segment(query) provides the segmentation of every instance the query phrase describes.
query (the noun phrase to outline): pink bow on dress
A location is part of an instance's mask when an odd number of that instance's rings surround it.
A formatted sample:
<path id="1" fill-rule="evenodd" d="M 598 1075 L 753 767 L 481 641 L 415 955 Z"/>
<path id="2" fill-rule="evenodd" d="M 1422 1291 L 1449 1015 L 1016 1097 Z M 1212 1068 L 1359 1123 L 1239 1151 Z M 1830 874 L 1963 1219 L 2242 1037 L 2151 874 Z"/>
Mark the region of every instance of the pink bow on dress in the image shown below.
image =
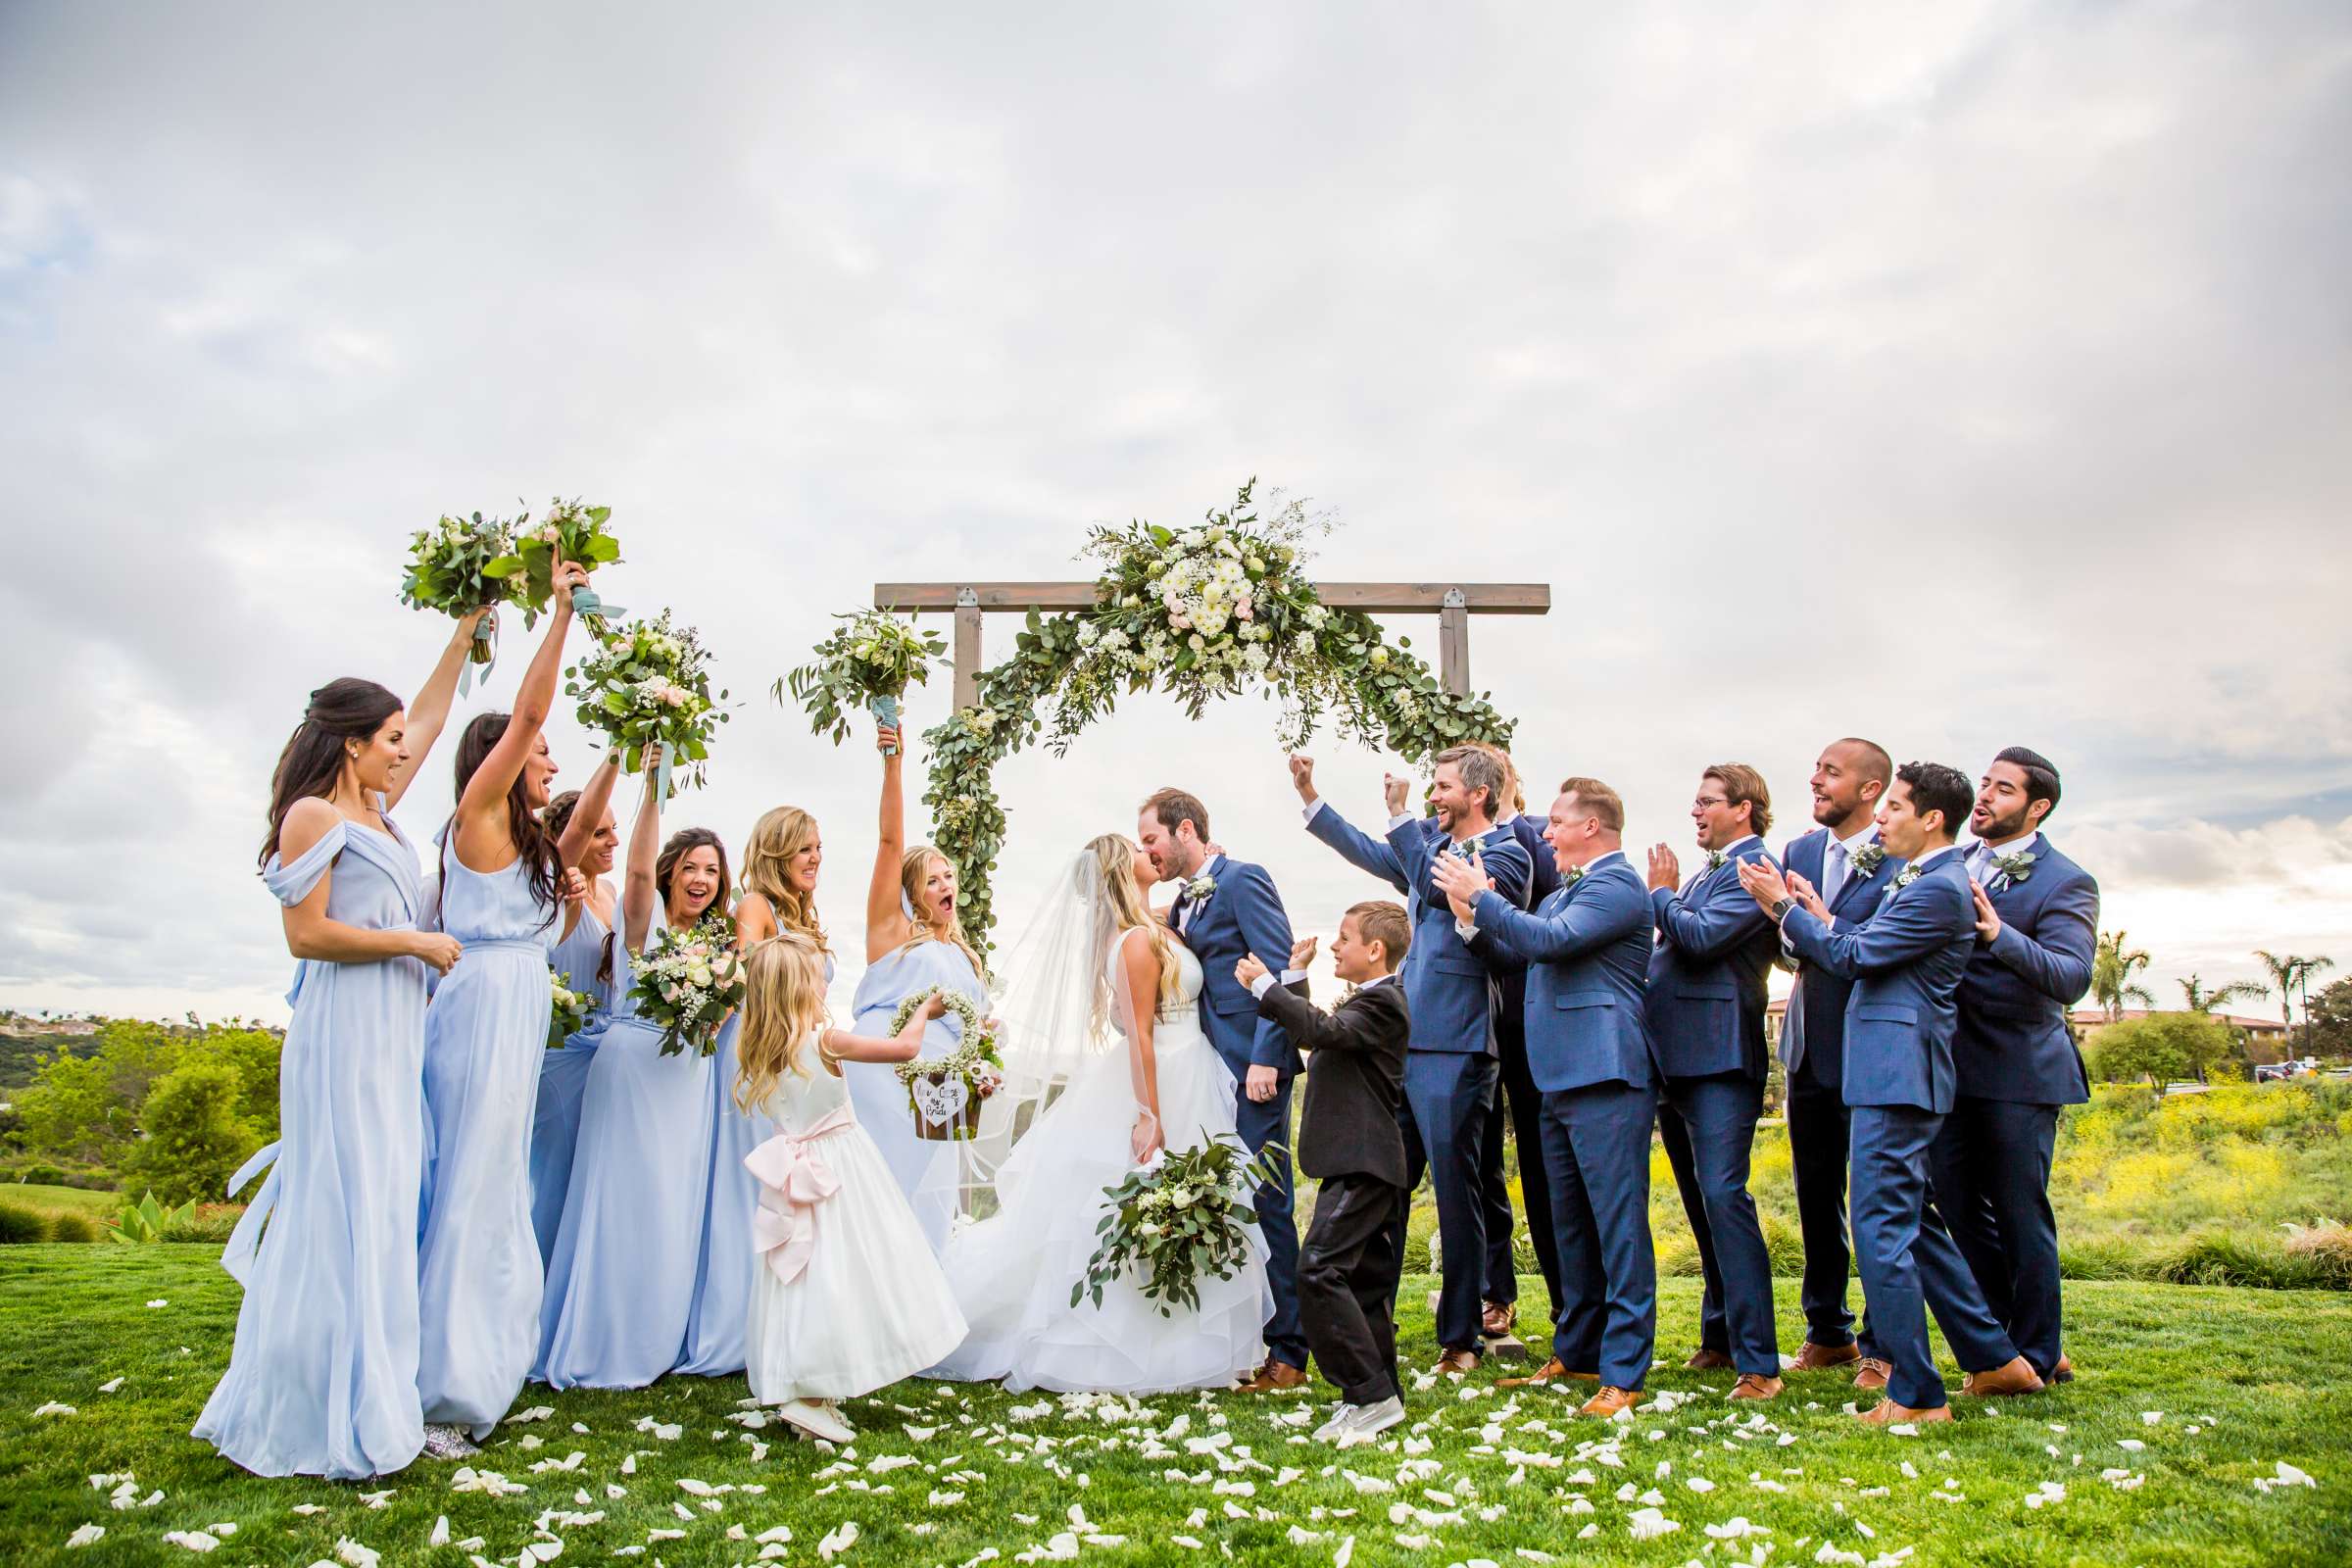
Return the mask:
<path id="1" fill-rule="evenodd" d="M 781 1133 L 758 1146 L 742 1161 L 761 1186 L 752 1222 L 755 1247 L 780 1283 L 793 1284 L 806 1269 L 815 1242 L 815 1206 L 837 1194 L 841 1183 L 817 1150 L 809 1146 L 830 1135 L 856 1125 L 854 1108 L 846 1103 L 826 1113 L 804 1133 Z"/>

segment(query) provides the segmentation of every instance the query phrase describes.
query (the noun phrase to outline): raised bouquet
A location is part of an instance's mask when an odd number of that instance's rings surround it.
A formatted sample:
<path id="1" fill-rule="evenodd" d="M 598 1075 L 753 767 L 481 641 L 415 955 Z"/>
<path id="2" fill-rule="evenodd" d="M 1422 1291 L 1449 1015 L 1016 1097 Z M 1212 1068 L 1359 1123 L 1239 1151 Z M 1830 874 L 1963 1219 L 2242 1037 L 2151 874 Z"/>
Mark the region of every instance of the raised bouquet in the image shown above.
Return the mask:
<path id="1" fill-rule="evenodd" d="M 787 688 L 809 714 L 813 733 L 830 732 L 837 745 L 851 733 L 848 713 L 863 707 L 883 724 L 898 724 L 903 698 L 909 684 L 925 684 L 931 666 L 945 656 L 946 645 L 939 633 L 923 631 L 884 611 L 864 611 L 835 617 L 845 623 L 814 648 L 812 662 L 792 671 L 771 689 L 780 703 Z"/>
<path id="2" fill-rule="evenodd" d="M 671 769 L 684 762 L 694 783 L 702 782 L 702 764 L 717 725 L 730 717 L 711 698 L 708 656 L 693 629 L 674 625 L 666 609 L 651 620 L 638 619 L 619 628 L 566 670 L 565 694 L 578 699 L 577 718 L 584 727 L 607 734 L 621 749 L 624 771 L 641 772 L 647 746 L 661 745 L 662 795 L 669 795 Z"/>
<path id="3" fill-rule="evenodd" d="M 535 625 L 536 617 L 552 603 L 555 564 L 558 560 L 577 564 L 590 572 L 620 559 L 617 541 L 606 526 L 612 513 L 609 507 L 586 507 L 577 499 L 566 501 L 557 498 L 541 519 L 534 525 L 525 514 L 514 523 L 514 553 L 496 564 L 505 568 L 504 574 L 516 579 L 515 600 L 524 607 L 526 625 Z M 606 604 L 591 589 L 581 588 L 573 593 L 573 611 L 602 634 L 610 618 L 626 612 Z"/>
<path id="4" fill-rule="evenodd" d="M 689 927 L 661 929 L 633 964 L 633 981 L 629 995 L 637 1016 L 662 1026 L 660 1054 L 676 1055 L 691 1048 L 704 1056 L 714 1054 L 719 1027 L 728 1013 L 743 1004 L 747 992 L 746 969 L 733 944 L 734 926 L 724 915 L 709 915 Z"/>
<path id="5" fill-rule="evenodd" d="M 586 1027 L 593 1007 L 593 997 L 590 993 L 570 989 L 570 975 L 550 968 L 551 1011 L 547 1043 L 548 1049 L 562 1049 L 571 1035 Z"/>
<path id="6" fill-rule="evenodd" d="M 468 517 L 441 516 L 435 527 L 415 531 L 400 595 L 401 601 L 416 609 L 438 611 L 457 618 L 514 600 L 508 569 L 501 564 L 514 559 L 513 524 L 475 512 Z M 469 658 L 473 664 L 489 664 L 495 656 L 495 615 L 477 622 Z"/>
<path id="7" fill-rule="evenodd" d="M 1003 1063 L 992 1030 L 971 1000 L 957 991 L 939 989 L 913 994 L 902 1002 L 891 1022 L 890 1033 L 902 1032 L 934 994 L 940 997 L 948 1012 L 960 1020 L 961 1034 L 957 1049 L 945 1056 L 915 1059 L 896 1065 L 894 1072 L 908 1094 L 918 1138 L 934 1141 L 965 1141 L 973 1136 L 981 1103 L 1004 1085 Z"/>
<path id="8" fill-rule="evenodd" d="M 1250 1247 L 1249 1227 L 1257 1224 L 1253 1198 L 1256 1188 L 1278 1178 L 1274 1158 L 1280 1147 L 1270 1144 L 1252 1158 L 1236 1139 L 1218 1138 L 1180 1152 L 1169 1152 L 1102 1191 L 1112 1206 L 1096 1227 L 1102 1241 L 1070 1297 L 1073 1307 L 1090 1295 L 1099 1308 L 1104 1289 L 1131 1271 L 1142 1275 L 1144 1295 L 1167 1317 L 1178 1306 L 1197 1310 L 1201 1278 L 1229 1279 L 1246 1263 Z"/>

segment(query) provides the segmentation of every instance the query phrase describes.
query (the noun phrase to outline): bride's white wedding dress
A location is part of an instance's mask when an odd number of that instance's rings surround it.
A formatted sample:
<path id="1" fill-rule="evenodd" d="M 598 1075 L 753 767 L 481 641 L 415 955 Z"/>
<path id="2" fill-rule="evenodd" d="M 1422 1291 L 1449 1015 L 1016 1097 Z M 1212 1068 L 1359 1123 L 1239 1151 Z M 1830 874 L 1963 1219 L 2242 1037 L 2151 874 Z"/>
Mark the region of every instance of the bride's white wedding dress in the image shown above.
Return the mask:
<path id="1" fill-rule="evenodd" d="M 1090 1295 L 1073 1307 L 1070 1296 L 1100 1243 L 1096 1227 L 1108 1206 L 1102 1195 L 1135 1168 L 1129 1142 L 1138 1107 L 1126 1029 L 1112 1049 L 1087 1055 L 1062 1092 L 1015 1144 L 995 1176 L 999 1210 L 954 1235 L 941 1261 L 971 1332 L 962 1346 L 929 1375 L 967 1381 L 1003 1381 L 1007 1388 L 1137 1394 L 1230 1386 L 1262 1359 L 1261 1329 L 1272 1307 L 1261 1241 L 1253 1240 L 1247 1264 L 1227 1280 L 1201 1279 L 1198 1309 L 1177 1306 L 1166 1316 L 1130 1277 L 1106 1286 L 1099 1307 Z M 1203 977 L 1197 957 L 1172 942 L 1180 971 L 1176 997 L 1162 1007 L 1152 1032 L 1163 1142 L 1178 1152 L 1235 1133 L 1235 1081 L 1201 1031 L 1197 1009 Z M 1118 974 L 1116 938 L 1100 958 Z"/>

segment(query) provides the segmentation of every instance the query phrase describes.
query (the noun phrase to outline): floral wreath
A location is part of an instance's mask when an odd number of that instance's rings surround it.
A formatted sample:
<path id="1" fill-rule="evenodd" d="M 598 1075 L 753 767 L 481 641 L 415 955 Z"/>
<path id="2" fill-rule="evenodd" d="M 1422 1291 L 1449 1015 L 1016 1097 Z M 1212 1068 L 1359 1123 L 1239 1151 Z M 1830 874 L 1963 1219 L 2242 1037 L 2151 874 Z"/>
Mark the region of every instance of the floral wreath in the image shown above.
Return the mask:
<path id="1" fill-rule="evenodd" d="M 947 1011 L 959 1019 L 963 1028 L 958 1049 L 945 1056 L 913 1059 L 896 1065 L 893 1071 L 902 1085 L 910 1087 L 915 1078 L 944 1074 L 972 1075 L 983 1066 L 1002 1066 L 996 1047 L 977 1006 L 961 992 L 938 989 L 913 994 L 902 1001 L 892 1018 L 888 1032 L 894 1036 L 902 1031 L 934 995 L 940 998 Z"/>
<path id="2" fill-rule="evenodd" d="M 1181 531 L 1146 522 L 1093 529 L 1081 557 L 1101 564 L 1095 607 L 1047 616 L 1031 611 L 1011 657 L 977 676 L 977 701 L 924 733 L 932 759 L 924 801 L 935 818 L 934 844 L 956 868 L 960 923 L 985 956 L 995 916 L 991 881 L 1008 825 L 991 777 L 997 762 L 1042 737 L 1058 757 L 1086 725 L 1110 711 L 1120 694 L 1165 689 L 1197 719 L 1209 702 L 1260 685 L 1281 700 L 1281 741 L 1295 750 L 1327 718 L 1347 737 L 1420 764 L 1450 746 L 1475 741 L 1507 746 L 1513 727 L 1486 697 L 1451 695 L 1402 636 L 1392 642 L 1369 614 L 1323 606 L 1304 570 L 1303 537 L 1331 532 L 1331 521 L 1269 493 L 1270 517 L 1260 519 L 1253 479 L 1240 487 L 1233 505 Z"/>

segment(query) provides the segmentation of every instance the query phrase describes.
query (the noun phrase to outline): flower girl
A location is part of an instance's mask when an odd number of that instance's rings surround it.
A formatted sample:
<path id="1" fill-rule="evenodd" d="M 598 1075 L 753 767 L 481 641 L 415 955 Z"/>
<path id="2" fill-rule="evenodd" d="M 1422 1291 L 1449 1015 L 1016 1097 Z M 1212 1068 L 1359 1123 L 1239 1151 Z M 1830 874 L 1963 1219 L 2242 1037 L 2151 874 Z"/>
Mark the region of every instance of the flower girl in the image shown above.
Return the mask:
<path id="1" fill-rule="evenodd" d="M 916 1057 L 927 1022 L 945 1011 L 936 994 L 890 1040 L 858 1036 L 828 1026 L 822 954 L 807 938 L 788 933 L 757 944 L 748 955 L 749 989 L 739 1046 L 738 1103 L 771 1119 L 778 1133 L 744 1157 L 760 1190 L 751 1223 L 761 1263 L 749 1307 L 747 1375 L 754 1395 L 803 1434 L 847 1444 L 855 1435 L 835 1404 L 895 1383 L 940 1361 L 964 1339 L 966 1323 L 904 1196 L 875 1144 L 858 1123 L 838 1064 L 844 1061 L 897 1063 Z"/>

